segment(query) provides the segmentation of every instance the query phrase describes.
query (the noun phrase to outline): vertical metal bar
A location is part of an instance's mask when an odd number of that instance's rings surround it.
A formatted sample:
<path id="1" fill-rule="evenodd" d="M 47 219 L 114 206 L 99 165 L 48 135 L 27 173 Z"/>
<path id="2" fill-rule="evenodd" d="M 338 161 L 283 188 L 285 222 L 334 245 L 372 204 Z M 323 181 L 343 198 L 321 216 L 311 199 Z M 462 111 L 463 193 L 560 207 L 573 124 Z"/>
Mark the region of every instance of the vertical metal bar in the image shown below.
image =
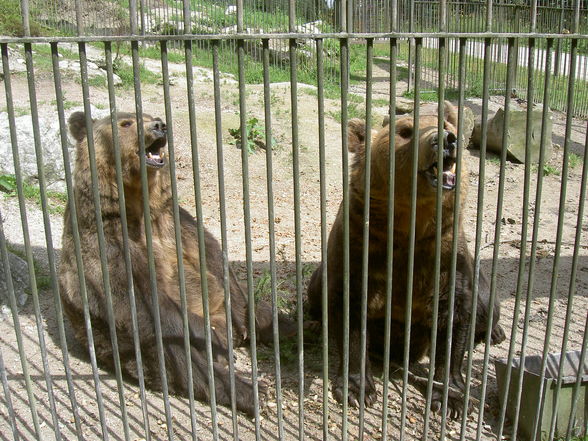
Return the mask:
<path id="1" fill-rule="evenodd" d="M 237 18 L 237 33 L 239 33 L 243 32 L 244 24 L 243 22 L 244 18 L 244 0 L 236 0 Z"/>
<path id="2" fill-rule="evenodd" d="M 140 22 L 140 33 L 141 35 L 145 35 L 145 17 L 146 13 L 145 2 L 144 0 L 139 0 L 139 7 L 138 11 Z M 135 8 L 136 10 L 136 5 Z"/>
<path id="3" fill-rule="evenodd" d="M 319 169 L 320 191 L 321 223 L 321 251 L 322 273 L 321 287 L 322 295 L 322 354 L 323 404 L 323 440 L 327 441 L 329 433 L 328 427 L 329 417 L 329 395 L 328 391 L 329 369 L 329 359 L 328 342 L 329 334 L 328 330 L 329 322 L 328 281 L 328 234 L 326 213 L 327 201 L 326 179 L 325 166 L 326 157 L 325 152 L 325 128 L 324 83 L 323 48 L 323 39 L 316 39 L 317 63 L 317 89 L 319 140 Z"/>
<path id="4" fill-rule="evenodd" d="M 227 220 L 225 198 L 223 141 L 222 134 L 222 117 L 220 83 L 220 75 L 218 61 L 218 54 L 219 40 L 213 40 L 213 75 L 215 106 L 215 125 L 216 133 L 217 165 L 219 188 L 219 207 L 221 227 L 221 236 L 223 260 L 223 276 L 224 292 L 227 332 L 227 348 L 229 355 L 229 369 L 233 435 L 235 441 L 239 440 L 237 417 L 234 357 L 230 356 L 233 354 L 232 307 L 230 291 L 230 271 L 228 253 L 228 245 L 226 219 Z"/>
<path id="5" fill-rule="evenodd" d="M 192 40 L 185 40 L 185 54 L 187 89 L 188 106 L 189 112 L 192 165 L 198 236 L 198 243 L 200 263 L 200 271 L 203 309 L 208 371 L 210 403 L 212 421 L 213 439 L 218 440 L 218 421 L 216 405 L 216 395 L 213 360 L 211 337 L 211 329 L 209 309 L 209 300 L 207 270 L 202 207 L 200 183 L 200 175 L 198 145 L 196 125 L 196 115 L 194 95 L 194 83 L 192 65 Z"/>
<path id="6" fill-rule="evenodd" d="M 439 165 L 438 169 L 436 195 L 436 217 L 435 246 L 434 283 L 433 310 L 431 334 L 431 342 L 429 370 L 426 397 L 426 404 L 425 408 L 423 438 L 426 441 L 428 435 L 429 423 L 429 415 L 432 398 L 434 374 L 435 376 L 436 347 L 438 328 L 438 322 L 440 287 L 441 255 L 442 215 L 443 181 L 443 167 Z M 445 82 L 446 74 L 446 58 L 447 54 L 446 39 L 442 38 L 438 40 L 438 112 L 437 132 L 438 140 L 437 164 L 443 164 L 443 159 L 444 149 L 443 144 L 445 123 L 444 118 Z M 441 436 L 443 440 L 445 428 L 445 419 L 442 419 Z M 447 323 L 447 333 L 452 327 L 452 322 Z M 442 1 L 442 9 L 445 7 Z"/>
<path id="7" fill-rule="evenodd" d="M 558 220 L 551 284 L 548 308 L 548 313 L 540 374 L 539 400 L 537 407 L 537 412 L 533 427 L 533 436 L 536 436 L 543 413 L 543 407 L 541 404 L 544 391 L 544 381 L 549 349 L 555 309 L 554 307 L 557 296 L 557 287 L 559 276 L 559 266 L 563 229 L 564 226 L 568 173 L 569 139 L 570 140 L 572 119 L 570 113 L 567 114 L 565 138 L 563 149 L 563 163 L 561 177 L 561 183 Z M 574 76 L 570 74 L 568 88 L 568 106 L 572 106 L 573 102 L 574 80 Z M 560 372 L 554 396 L 554 405 L 557 409 L 559 387 L 561 386 L 561 368 L 564 364 L 560 362 Z M 574 39 L 572 43 L 572 54 L 575 54 L 577 46 L 577 40 Z M 551 437 L 555 428 L 554 423 L 554 419 L 552 418 L 550 429 Z M 571 70 L 575 70 L 575 56 L 570 66 Z M 567 308 L 571 308 L 570 303 Z"/>
<path id="8" fill-rule="evenodd" d="M 183 33 L 186 34 L 191 34 L 191 20 L 190 1 L 188 0 L 183 0 L 183 5 L 182 3 L 183 8 L 182 12 L 183 16 L 183 27 L 184 25 Z"/>
<path id="9" fill-rule="evenodd" d="M 447 30 L 447 0 L 440 0 L 439 5 L 439 32 L 446 32 Z"/>
<path id="10" fill-rule="evenodd" d="M 160 41 L 163 85 L 164 91 L 165 121 L 166 120 L 170 178 L 170 183 L 172 195 L 175 238 L 177 261 L 178 276 L 183 327 L 185 353 L 187 362 L 186 369 L 188 393 L 190 408 L 190 418 L 192 430 L 192 439 L 196 441 L 196 434 L 197 428 L 195 411 L 194 406 L 194 394 L 193 371 L 191 352 L 190 331 L 187 312 L 188 308 L 183 258 L 182 233 L 179 209 L 178 195 L 176 182 L 175 153 L 173 131 L 173 124 L 169 86 L 169 77 L 167 43 L 165 40 Z"/>
<path id="11" fill-rule="evenodd" d="M 526 263 L 527 237 L 529 213 L 529 194 L 531 167 L 531 152 L 530 143 L 532 138 L 528 135 L 525 145 L 525 159 L 522 222 L 521 233 L 521 243 L 514 309 L 509 349 L 505 384 L 510 384 L 513 358 L 515 354 L 516 340 L 520 310 L 520 303 L 522 296 L 523 283 Z M 536 39 L 530 39 L 528 44 L 528 74 L 527 97 L 528 102 L 532 103 L 534 99 L 535 45 Z M 528 322 L 530 315 L 530 290 L 527 293 L 523 332 L 521 347 L 521 362 L 520 366 L 524 366 L 525 349 L 528 332 Z M 513 430 L 512 439 L 516 439 L 522 389 L 523 376 L 520 374 L 517 384 L 517 389 L 515 413 L 512 424 Z M 502 406 L 500 414 L 498 435 L 501 436 L 504 425 L 506 406 Z M 531 127 L 533 106 L 529 105 L 527 109 L 526 121 L 527 131 Z M 503 400 L 508 395 L 503 395 Z"/>
<path id="12" fill-rule="evenodd" d="M 409 229 L 407 284 L 406 291 L 405 315 L 404 319 L 405 325 L 403 364 L 403 376 L 402 399 L 400 434 L 400 441 L 405 440 L 405 430 L 407 407 L 406 409 L 407 397 L 409 368 L 411 319 L 413 298 L 414 250 L 415 252 L 416 220 L 417 190 L 418 160 L 418 150 L 419 136 L 413 136 L 411 143 L 412 152 L 411 173 L 411 205 Z M 413 133 L 419 133 L 420 103 L 420 78 L 421 66 L 422 38 L 415 38 L 415 45 L 415 77 L 414 92 Z"/>
<path id="13" fill-rule="evenodd" d="M 361 299 L 361 322 L 360 387 L 359 412 L 359 439 L 364 440 L 365 385 L 366 381 L 367 337 L 367 310 L 368 288 L 369 246 L 370 224 L 369 226 L 370 214 L 371 157 L 372 123 L 371 119 L 372 93 L 373 59 L 373 39 L 367 39 L 366 44 L 366 116 L 365 139 L 364 180 L 363 235 L 363 241 Z"/>
<path id="14" fill-rule="evenodd" d="M 76 24 L 76 32 L 79 37 L 83 34 L 83 20 L 82 15 L 81 0 L 75 0 L 75 4 Z"/>
<path id="15" fill-rule="evenodd" d="M 30 28 L 30 14 L 29 1 L 27 0 L 20 0 L 20 5 L 22 17 L 22 22 L 23 26 L 24 36 L 27 37 L 31 35 Z"/>
<path id="16" fill-rule="evenodd" d="M 129 11 L 130 27 L 131 35 L 136 35 L 138 32 L 137 25 L 138 27 L 137 20 L 137 9 L 136 0 L 130 0 L 129 3 Z M 143 15 L 142 11 L 141 14 Z M 75 0 L 78 1 L 80 0 Z"/>
<path id="17" fill-rule="evenodd" d="M 349 65 L 349 42 L 348 38 L 340 38 L 340 45 L 341 98 L 341 123 L 342 157 L 342 181 L 343 193 L 342 197 L 343 215 L 343 328 L 344 332 L 343 339 L 343 365 L 339 374 L 343 375 L 342 420 L 342 441 L 348 440 L 348 396 L 349 350 L 349 242 L 349 161 L 347 132 L 348 116 Z"/>
<path id="18" fill-rule="evenodd" d="M 458 246 L 461 211 L 461 185 L 463 161 L 463 152 L 466 147 L 464 144 L 465 139 L 461 135 L 464 123 L 464 109 L 466 69 L 464 61 L 467 40 L 460 38 L 459 63 L 460 68 L 459 73 L 458 124 L 457 128 L 458 138 L 457 142 L 456 175 L 457 185 L 455 191 L 454 201 L 452 251 L 450 273 L 450 279 L 448 303 L 447 346 L 445 355 L 445 362 L 444 369 L 445 375 L 443 395 L 442 415 L 446 415 L 447 410 L 448 389 L 449 385 L 447 379 L 449 374 L 451 357 L 454 314 Z M 441 430 L 441 438 L 445 435 L 446 423 L 443 418 Z"/>
<path id="19" fill-rule="evenodd" d="M 149 194 L 145 156 L 144 128 L 143 124 L 137 124 L 137 128 L 139 144 L 139 152 L 142 196 L 143 200 L 143 217 L 148 258 L 149 275 L 155 334 L 161 382 L 166 420 L 167 435 L 169 440 L 173 440 L 173 427 L 166 372 L 164 352 L 162 338 L 162 330 L 161 325 L 157 286 L 157 274 L 155 268 L 153 248 L 151 218 L 149 200 Z M 135 104 L 136 116 L 138 122 L 143 120 L 142 104 L 140 82 L 140 66 L 138 42 L 132 40 L 131 45 L 134 80 Z"/>
<path id="20" fill-rule="evenodd" d="M 554 76 L 556 77 L 560 75 L 560 71 L 561 59 L 563 55 L 562 52 L 562 40 L 557 38 L 556 43 L 555 53 L 554 68 Z M 558 28 L 557 33 L 563 33 L 564 19 L 564 0 L 560 0 L 559 17 Z"/>
<path id="21" fill-rule="evenodd" d="M 263 67 L 264 89 L 264 99 L 266 147 L 266 166 L 268 209 L 268 225 L 271 281 L 272 311 L 274 347 L 275 378 L 277 413 L 278 434 L 280 441 L 284 436 L 282 406 L 281 375 L 280 349 L 279 338 L 279 321 L 277 303 L 277 276 L 275 256 L 275 235 L 273 181 L 273 163 L 272 159 L 273 151 L 273 145 L 271 118 L 271 100 L 269 39 L 263 39 Z"/>
<path id="22" fill-rule="evenodd" d="M 297 341 L 298 345 L 298 362 L 299 376 L 298 380 L 299 404 L 299 440 L 304 440 L 304 357 L 303 339 L 304 335 L 303 316 L 303 287 L 302 264 L 301 260 L 302 256 L 302 252 L 300 210 L 300 186 L 299 179 L 300 175 L 299 160 L 298 112 L 297 91 L 297 66 L 296 39 L 289 39 L 290 72 L 291 108 L 292 138 L 293 183 L 295 240 L 296 268 L 297 319 L 298 329 Z M 290 25 L 293 26 L 293 17 L 290 15 Z M 295 28 L 291 27 L 289 31 L 293 32 Z"/>
<path id="23" fill-rule="evenodd" d="M 91 129 L 92 125 L 90 104 L 89 99 L 89 93 L 86 50 L 85 43 L 79 43 L 80 72 L 82 79 L 82 84 L 87 132 L 89 135 L 87 138 L 94 204 L 95 214 L 96 221 L 103 286 L 105 291 L 108 320 L 117 385 L 119 394 L 119 403 L 121 407 L 121 418 L 126 441 L 129 439 L 129 431 L 121 368 L 113 306 L 109 272 L 108 267 L 106 241 L 104 234 L 101 208 L 100 193 L 95 153 L 94 141 Z"/>
<path id="24" fill-rule="evenodd" d="M 481 121 L 481 129 L 480 152 L 477 204 L 476 229 L 475 241 L 474 264 L 474 275 L 471 310 L 472 314 L 470 329 L 470 334 L 468 337 L 468 357 L 465 382 L 466 386 L 464 394 L 464 407 L 469 401 L 471 382 L 473 357 L 472 356 L 475 332 L 475 312 L 477 309 L 477 303 L 479 282 L 480 262 L 480 252 L 482 237 L 482 228 L 484 208 L 485 170 L 485 164 L 487 143 L 488 111 L 491 53 L 492 39 L 485 37 L 484 42 L 483 94 Z M 460 441 L 464 441 L 466 433 L 467 412 L 464 412 L 462 417 Z M 444 409 L 447 403 L 444 400 Z"/>
<path id="25" fill-rule="evenodd" d="M 71 170 L 67 137 L 67 126 L 65 121 L 61 79 L 59 67 L 59 57 L 57 43 L 52 43 L 51 45 L 53 72 L 58 113 L 62 151 L 66 181 L 66 185 L 70 187 L 68 193 L 72 193 L 73 198 Z M 64 364 L 69 397 L 74 417 L 74 422 L 78 439 L 84 439 L 80 422 L 80 417 L 69 362 L 69 354 L 67 348 L 67 341 L 65 336 L 65 332 L 62 306 L 58 289 L 54 293 L 58 329 L 62 351 L 62 355 Z"/>
<path id="26" fill-rule="evenodd" d="M 487 0 L 486 3 L 486 26 L 485 28 L 486 32 L 492 32 L 493 28 L 493 4 L 492 0 Z"/>
<path id="27" fill-rule="evenodd" d="M 408 69 L 407 88 L 408 92 L 414 88 L 413 84 L 414 80 L 413 74 L 416 72 L 416 67 L 414 64 L 414 39 L 409 37 L 408 44 Z M 415 30 L 414 28 L 415 20 L 415 8 L 414 4 L 415 0 L 409 0 L 408 32 L 412 34 Z"/>
<path id="28" fill-rule="evenodd" d="M 389 180 L 388 185 L 388 205 L 387 210 L 388 216 L 387 237 L 388 241 L 387 245 L 386 288 L 386 304 L 384 340 L 383 375 L 382 432 L 382 437 L 383 441 L 387 441 L 388 399 L 390 355 L 390 345 L 392 302 L 393 270 L 394 230 L 394 210 L 395 188 L 395 149 L 396 119 L 395 115 L 396 107 L 396 87 L 397 75 L 396 66 L 398 50 L 398 40 L 393 38 L 390 42 L 390 55 L 389 70 L 390 74 L 389 109 L 389 161 L 388 166 L 389 172 L 388 176 Z M 391 22 L 395 24 L 394 14 L 397 12 L 394 10 Z"/>
<path id="29" fill-rule="evenodd" d="M 123 243 L 123 250 L 127 283 L 127 290 L 129 298 L 131 317 L 131 326 L 135 349 L 135 356 L 137 364 L 137 373 L 139 385 L 143 418 L 146 440 L 149 441 L 151 437 L 149 419 L 147 407 L 144 377 L 144 372 L 142 363 L 141 344 L 138 332 L 138 321 L 136 309 L 136 300 L 132 270 L 132 265 L 130 253 L 127 221 L 125 196 L 124 191 L 120 191 L 118 195 L 121 226 Z M 114 89 L 112 50 L 110 42 L 105 42 L 105 55 L 111 117 L 111 124 L 117 184 L 117 188 L 121 189 L 125 188 L 122 176 L 122 167 L 120 149 L 120 144 L 118 136 L 116 96 Z"/>
<path id="30" fill-rule="evenodd" d="M 502 223 L 501 221 L 504 198 L 504 188 L 506 179 L 505 170 L 508 146 L 508 131 L 504 130 L 501 142 L 501 151 L 498 196 L 495 221 L 494 243 L 490 287 L 490 294 L 488 304 L 488 321 L 486 329 L 484 359 L 482 375 L 481 396 L 478 421 L 477 436 L 480 437 L 482 431 L 485 399 L 490 351 L 490 343 L 493 324 L 493 316 L 496 293 L 496 281 L 500 242 L 501 229 Z M 513 74 L 516 48 L 514 38 L 509 38 L 508 43 L 508 53 L 507 72 L 504 111 L 504 127 L 509 127 L 510 119 L 510 109 L 511 93 L 513 81 Z M 476 310 L 472 309 L 472 316 L 476 318 Z M 471 327 L 475 329 L 475 319 L 473 319 Z M 531 126 L 527 126 L 527 131 L 531 131 Z"/>
<path id="31" fill-rule="evenodd" d="M 6 404 L 8 416 L 10 420 L 10 424 L 12 431 L 14 441 L 20 441 L 20 436 L 17 427 L 14 409 L 12 402 L 11 394 L 6 373 L 2 352 L 0 347 L 0 376 L 3 388 Z M 5 272 L 6 281 L 10 277 L 7 271 Z M 0 229 L 3 234 L 2 224 L 0 221 Z M 4 259 L 3 262 L 4 265 Z"/>
<path id="32" fill-rule="evenodd" d="M 243 175 L 242 180 L 246 255 L 247 275 L 247 287 L 248 309 L 252 371 L 253 393 L 254 398 L 255 418 L 256 440 L 260 441 L 261 437 L 260 431 L 259 400 L 257 365 L 256 336 L 255 323 L 255 302 L 253 288 L 253 281 L 251 227 L 250 202 L 249 179 L 248 150 L 244 143 L 241 152 Z M 242 38 L 237 41 L 238 51 L 238 65 L 239 99 L 241 134 L 241 139 L 245 141 L 247 137 L 246 91 L 245 70 L 244 66 L 245 62 L 245 42 Z"/>
<path id="33" fill-rule="evenodd" d="M 576 0 L 575 2 L 574 9 L 573 28 L 571 31 L 572 33 L 576 33 L 580 32 L 580 16 L 581 0 Z"/>

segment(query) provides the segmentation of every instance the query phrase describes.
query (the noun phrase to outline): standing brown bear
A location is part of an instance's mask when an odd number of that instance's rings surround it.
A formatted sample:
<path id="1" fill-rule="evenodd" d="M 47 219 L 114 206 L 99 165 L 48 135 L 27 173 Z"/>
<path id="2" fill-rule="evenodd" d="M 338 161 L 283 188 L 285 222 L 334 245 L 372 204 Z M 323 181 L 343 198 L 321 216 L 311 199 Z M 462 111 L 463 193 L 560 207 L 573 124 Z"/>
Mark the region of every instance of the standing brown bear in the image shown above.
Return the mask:
<path id="1" fill-rule="evenodd" d="M 195 398 L 209 401 L 208 373 L 196 220 L 185 209 L 179 208 L 191 348 L 191 359 L 186 359 L 183 328 L 170 177 L 165 152 L 167 128 L 163 120 L 145 114 L 140 121 L 132 113 L 117 113 L 116 118 L 121 158 L 132 270 L 132 285 L 134 289 L 145 378 L 150 387 L 159 389 L 161 385 L 156 348 L 155 325 L 145 232 L 137 123 L 143 126 L 157 291 L 166 369 L 171 392 L 187 394 L 187 364 L 192 363 Z M 99 185 L 101 212 L 106 243 L 105 250 L 108 266 L 118 344 L 123 372 L 135 378 L 138 376 L 135 355 L 119 203 L 119 190 L 117 186 L 111 117 L 93 122 L 93 136 Z M 69 130 L 77 142 L 74 181 L 75 202 L 87 293 L 97 359 L 104 366 L 113 367 L 113 353 L 108 322 L 106 295 L 103 284 L 84 113 L 76 111 L 69 119 Z M 219 404 L 230 405 L 230 381 L 228 367 L 226 308 L 224 294 L 222 253 L 218 242 L 205 230 L 205 239 L 212 347 L 215 360 L 214 365 L 216 399 Z M 87 347 L 87 339 L 71 218 L 71 203 L 67 204 L 64 219 L 63 243 L 59 279 L 65 310 L 78 340 Z M 248 338 L 247 299 L 234 275 L 230 271 L 229 282 L 233 333 L 231 337 L 236 347 Z M 247 379 L 237 375 L 235 379 L 237 408 L 251 416 L 254 412 L 253 387 Z M 266 340 L 271 337 L 271 310 L 267 304 L 258 305 L 256 324 L 259 338 Z"/>
<path id="2" fill-rule="evenodd" d="M 412 137 L 418 137 L 418 165 L 413 290 L 410 343 L 410 361 L 417 362 L 430 351 L 435 272 L 436 203 L 438 167 L 438 149 L 443 147 L 440 295 L 435 374 L 435 380 L 443 381 L 447 340 L 450 278 L 456 180 L 457 132 L 457 110 L 447 101 L 445 107 L 443 140 L 438 140 L 438 115 L 420 117 L 416 134 L 413 119 L 408 115 L 397 119 L 395 127 L 396 171 L 395 175 L 392 300 L 392 333 L 391 358 L 399 364 L 403 360 L 409 248 L 412 171 Z M 368 351 L 382 354 L 385 324 L 387 244 L 388 240 L 389 125 L 372 135 L 372 163 L 370 197 L 367 326 Z M 349 343 L 349 404 L 357 406 L 360 398 L 361 362 L 361 305 L 365 156 L 365 123 L 354 118 L 349 122 L 348 149 L 355 155 L 350 174 L 349 252 L 350 258 L 349 292 L 350 302 Z M 461 371 L 467 344 L 468 328 L 471 321 L 474 263 L 467 245 L 460 218 L 459 228 L 454 316 L 451 350 L 450 385 L 461 391 L 465 387 Z M 343 397 L 343 211 L 341 205 L 328 240 L 328 302 L 331 330 L 338 343 L 340 366 L 333 393 L 340 402 Z M 489 292 L 486 280 L 480 277 L 476 326 L 476 341 L 482 341 L 488 320 Z M 322 306 L 321 295 L 322 263 L 313 274 L 308 289 L 310 316 L 320 321 Z M 368 358 L 366 362 L 365 405 L 372 405 L 376 399 L 376 390 Z M 505 338 L 499 323 L 499 304 L 494 304 L 492 341 L 496 344 Z M 463 406 L 462 397 L 453 395 L 448 401 L 452 414 L 458 414 Z M 442 400 L 442 391 L 435 389 L 431 408 L 439 410 Z M 465 170 L 462 174 L 460 206 L 464 204 L 467 176 Z"/>

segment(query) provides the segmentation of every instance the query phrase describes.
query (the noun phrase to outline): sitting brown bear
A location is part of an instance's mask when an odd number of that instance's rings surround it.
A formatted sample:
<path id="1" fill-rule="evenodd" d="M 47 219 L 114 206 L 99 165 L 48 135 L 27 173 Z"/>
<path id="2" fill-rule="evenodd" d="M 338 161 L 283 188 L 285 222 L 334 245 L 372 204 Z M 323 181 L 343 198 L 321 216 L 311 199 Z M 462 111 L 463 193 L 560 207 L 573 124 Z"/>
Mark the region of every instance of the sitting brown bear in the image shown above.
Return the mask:
<path id="1" fill-rule="evenodd" d="M 395 177 L 392 300 L 392 337 L 391 358 L 399 364 L 403 360 L 409 250 L 412 170 L 412 141 L 415 135 L 419 139 L 412 313 L 411 318 L 410 361 L 418 361 L 430 352 L 435 275 L 436 209 L 438 166 L 438 149 L 443 147 L 443 161 L 440 289 L 438 330 L 434 380 L 444 380 L 448 324 L 450 281 L 456 178 L 457 134 L 456 128 L 457 110 L 447 101 L 445 108 L 443 141 L 438 140 L 438 116 L 420 116 L 418 133 L 413 133 L 413 117 L 405 116 L 397 119 L 395 127 L 396 170 Z M 370 197 L 367 320 L 367 350 L 381 355 L 384 341 L 387 271 L 389 160 L 389 126 L 372 135 L 372 163 Z M 355 154 L 350 176 L 349 252 L 350 258 L 349 290 L 350 304 L 349 340 L 349 404 L 357 406 L 360 398 L 361 362 L 361 319 L 365 149 L 365 123 L 356 119 L 349 121 L 348 150 Z M 462 392 L 464 386 L 461 369 L 466 349 L 471 314 L 474 268 L 473 259 L 468 249 L 460 218 L 457 257 L 457 267 L 449 382 L 452 388 Z M 328 300 L 331 330 L 337 340 L 340 354 L 340 368 L 333 394 L 340 402 L 343 396 L 343 249 L 343 211 L 341 206 L 329 236 L 328 247 Z M 486 281 L 480 273 L 476 327 L 476 341 L 482 341 L 488 321 L 489 291 Z M 310 315 L 318 321 L 322 315 L 321 284 L 323 267 L 322 263 L 314 273 L 309 283 L 308 296 Z M 365 404 L 370 405 L 376 401 L 376 391 L 368 359 L 366 363 Z M 495 302 L 492 320 L 493 325 L 492 340 L 496 344 L 504 339 L 504 334 L 499 324 L 499 303 Z M 449 404 L 452 414 L 458 414 L 463 405 L 461 394 L 450 395 Z M 435 388 L 431 407 L 438 411 L 442 402 L 442 391 Z M 467 176 L 464 170 L 461 181 L 461 208 L 466 194 Z"/>
<path id="2" fill-rule="evenodd" d="M 191 349 L 191 360 L 186 359 L 182 316 L 170 177 L 165 155 L 167 125 L 160 119 L 145 115 L 139 122 L 134 114 L 119 112 L 116 116 L 122 169 L 132 271 L 132 282 L 127 279 L 115 163 L 111 117 L 93 122 L 93 136 L 100 194 L 100 204 L 118 345 L 123 373 L 138 378 L 128 290 L 131 282 L 134 289 L 145 380 L 150 387 L 159 389 L 161 384 L 156 347 L 155 322 L 145 230 L 137 124 L 143 126 L 152 233 L 153 254 L 166 370 L 171 391 L 187 394 L 187 364 L 192 363 L 195 398 L 209 400 L 208 375 L 197 228 L 196 220 L 184 209 L 179 209 Z M 75 112 L 69 119 L 69 128 L 77 143 L 74 177 L 75 204 L 86 287 L 97 359 L 102 365 L 113 367 L 113 354 L 100 259 L 84 112 Z M 211 234 L 205 231 L 206 261 L 216 397 L 218 403 L 230 406 L 230 379 L 226 363 L 228 359 L 226 311 L 222 253 L 219 244 Z M 59 280 L 65 310 L 78 340 L 88 346 L 71 216 L 73 207 L 71 202 L 66 206 Z M 231 270 L 229 276 L 233 343 L 236 347 L 245 341 L 248 335 L 247 298 Z M 253 386 L 247 379 L 237 375 L 235 379 L 237 409 L 250 415 L 254 413 Z M 265 341 L 271 339 L 271 308 L 266 304 L 258 304 L 256 320 L 257 336 Z"/>

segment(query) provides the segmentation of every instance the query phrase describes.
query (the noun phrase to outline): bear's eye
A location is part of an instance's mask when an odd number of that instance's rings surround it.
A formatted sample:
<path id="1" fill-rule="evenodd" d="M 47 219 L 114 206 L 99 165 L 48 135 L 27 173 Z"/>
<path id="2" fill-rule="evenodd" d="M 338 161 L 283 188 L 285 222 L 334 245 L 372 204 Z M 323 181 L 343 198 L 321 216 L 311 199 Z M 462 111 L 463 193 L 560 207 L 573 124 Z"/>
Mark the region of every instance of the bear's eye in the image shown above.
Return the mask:
<path id="1" fill-rule="evenodd" d="M 122 127 L 130 127 L 133 123 L 133 121 L 131 120 L 125 120 L 120 123 L 121 128 Z"/>
<path id="2" fill-rule="evenodd" d="M 403 138 L 411 138 L 413 133 L 413 131 L 412 127 L 403 127 L 399 129 L 398 134 Z"/>

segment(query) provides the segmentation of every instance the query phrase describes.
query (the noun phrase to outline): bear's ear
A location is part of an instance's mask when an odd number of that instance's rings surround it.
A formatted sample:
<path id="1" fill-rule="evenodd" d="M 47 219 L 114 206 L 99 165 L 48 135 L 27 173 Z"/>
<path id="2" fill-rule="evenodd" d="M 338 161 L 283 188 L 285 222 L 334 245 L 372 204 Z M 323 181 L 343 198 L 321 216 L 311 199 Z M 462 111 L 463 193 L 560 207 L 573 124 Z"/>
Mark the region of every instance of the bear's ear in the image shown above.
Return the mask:
<path id="1" fill-rule="evenodd" d="M 86 136 L 86 129 L 85 116 L 84 112 L 79 111 L 75 112 L 69 117 L 68 122 L 70 132 L 76 141 L 81 142 Z"/>
<path id="2" fill-rule="evenodd" d="M 444 120 L 448 122 L 454 126 L 455 127 L 457 127 L 458 113 L 457 108 L 453 106 L 451 102 L 450 102 L 446 100 L 444 102 Z"/>
<path id="3" fill-rule="evenodd" d="M 348 121 L 348 150 L 353 153 L 357 154 L 363 152 L 365 148 L 365 132 L 366 130 L 365 123 L 362 119 L 354 118 Z"/>

